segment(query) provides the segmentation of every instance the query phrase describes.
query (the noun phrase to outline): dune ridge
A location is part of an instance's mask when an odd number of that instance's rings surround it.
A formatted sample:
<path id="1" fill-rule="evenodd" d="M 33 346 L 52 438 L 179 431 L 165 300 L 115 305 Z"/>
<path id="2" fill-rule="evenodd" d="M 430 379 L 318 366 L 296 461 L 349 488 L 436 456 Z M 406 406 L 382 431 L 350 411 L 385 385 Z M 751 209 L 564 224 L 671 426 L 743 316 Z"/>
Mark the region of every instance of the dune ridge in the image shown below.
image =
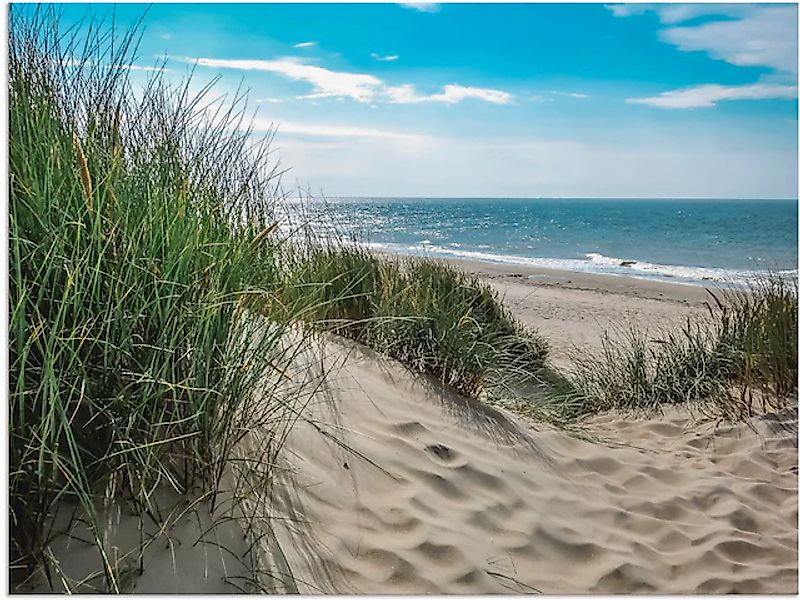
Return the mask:
<path id="1" fill-rule="evenodd" d="M 326 342 L 297 365 L 301 373 L 326 366 L 327 376 L 308 406 L 311 422 L 299 422 L 287 438 L 283 476 L 277 487 L 275 529 L 301 593 L 645 593 L 795 593 L 797 589 L 797 408 L 766 420 L 732 426 L 696 425 L 688 413 L 680 409 L 652 419 L 607 414 L 586 423 L 586 440 L 549 429 L 536 430 L 505 412 L 460 398 L 436 382 L 409 373 L 398 364 L 357 345 Z"/>

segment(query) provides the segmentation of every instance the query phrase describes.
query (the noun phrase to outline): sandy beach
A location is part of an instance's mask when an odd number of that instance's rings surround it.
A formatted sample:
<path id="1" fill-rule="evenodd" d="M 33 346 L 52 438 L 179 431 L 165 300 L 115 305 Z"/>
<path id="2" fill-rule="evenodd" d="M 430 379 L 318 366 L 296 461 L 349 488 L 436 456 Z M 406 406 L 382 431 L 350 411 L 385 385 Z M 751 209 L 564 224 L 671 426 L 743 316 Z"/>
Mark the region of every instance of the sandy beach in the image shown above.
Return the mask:
<path id="1" fill-rule="evenodd" d="M 649 418 L 610 413 L 586 420 L 583 440 L 546 427 L 532 427 L 506 412 L 461 398 L 438 384 L 356 345 L 335 343 L 318 350 L 327 358 L 310 360 L 308 369 L 319 363 L 337 364 L 311 408 L 315 423 L 333 423 L 326 434 L 301 422 L 289 436 L 286 478 L 279 490 L 280 538 L 301 591 L 308 593 L 705 593 L 795 593 L 797 589 L 797 455 L 796 410 L 736 427 L 699 422 L 682 408 Z M 552 343 L 555 360 L 566 362 L 572 347 L 596 347 L 605 328 L 618 321 L 644 327 L 665 326 L 705 312 L 703 288 L 570 273 L 535 271 L 476 263 L 460 263 L 461 267 L 492 281 L 521 320 L 538 328 Z"/>
<path id="2" fill-rule="evenodd" d="M 588 422 L 584 440 L 547 428 L 534 429 L 505 412 L 461 398 L 434 381 L 413 375 L 400 365 L 354 345 L 328 344 L 306 368 L 326 362 L 330 376 L 310 407 L 315 425 L 299 423 L 288 438 L 285 472 L 277 490 L 277 533 L 301 593 L 441 594 L 516 593 L 795 593 L 797 589 L 797 479 L 796 412 L 756 424 L 717 428 L 712 424 L 698 425 L 684 411 L 674 410 L 663 416 L 636 419 L 611 413 Z"/>
<path id="3" fill-rule="evenodd" d="M 601 346 L 603 334 L 608 330 L 623 331 L 632 327 L 645 331 L 655 332 L 660 328 L 675 328 L 685 323 L 687 318 L 704 319 L 709 315 L 705 303 L 712 299 L 704 287 L 621 276 L 603 275 L 472 261 L 448 260 L 444 261 L 488 281 L 498 291 L 505 303 L 522 322 L 537 329 L 550 343 L 552 360 L 558 364 L 567 366 L 571 352 L 588 349 L 595 350 Z"/>

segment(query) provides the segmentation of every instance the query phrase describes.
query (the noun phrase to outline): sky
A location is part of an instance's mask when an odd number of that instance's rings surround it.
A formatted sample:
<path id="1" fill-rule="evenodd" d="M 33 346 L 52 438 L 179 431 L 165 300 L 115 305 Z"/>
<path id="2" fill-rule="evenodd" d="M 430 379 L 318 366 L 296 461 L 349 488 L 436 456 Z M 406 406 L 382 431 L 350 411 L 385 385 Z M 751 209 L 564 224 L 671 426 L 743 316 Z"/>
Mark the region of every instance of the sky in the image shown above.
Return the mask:
<path id="1" fill-rule="evenodd" d="M 285 169 L 284 186 L 327 196 L 797 198 L 797 4 L 153 4 L 146 12 L 142 37 L 131 78 L 146 78 L 150 68 L 163 62 L 167 78 L 184 79 L 192 68 L 194 89 L 218 76 L 214 93 L 231 94 L 241 85 L 248 91 L 257 136 L 274 124 L 278 130 L 273 146 Z M 118 25 L 130 24 L 146 10 L 144 5 L 122 4 L 112 8 Z M 72 5 L 64 7 L 66 20 L 83 17 L 88 10 L 106 15 L 110 5 Z"/>

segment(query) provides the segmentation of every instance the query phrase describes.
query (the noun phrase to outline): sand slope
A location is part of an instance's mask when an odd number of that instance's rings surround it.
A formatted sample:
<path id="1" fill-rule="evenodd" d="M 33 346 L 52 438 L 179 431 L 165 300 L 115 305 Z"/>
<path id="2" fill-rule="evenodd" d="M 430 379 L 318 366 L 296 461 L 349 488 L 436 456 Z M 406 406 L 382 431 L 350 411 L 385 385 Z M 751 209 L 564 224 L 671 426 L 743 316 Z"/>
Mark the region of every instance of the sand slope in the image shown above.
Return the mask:
<path id="1" fill-rule="evenodd" d="M 285 469 L 278 487 L 276 531 L 301 593 L 460 593 L 509 592 L 586 593 L 797 592 L 797 454 L 796 412 L 754 425 L 757 433 L 743 425 L 712 433 L 711 427 L 690 429 L 688 415 L 676 413 L 648 421 L 609 415 L 592 423 L 589 430 L 608 439 L 607 443 L 588 442 L 551 430 L 535 431 L 498 411 L 472 403 L 404 370 L 401 366 L 354 346 L 328 345 L 319 349 L 325 360 L 310 357 L 304 369 L 315 370 L 322 363 L 330 370 L 327 382 L 316 392 L 309 410 L 316 423 L 298 423 L 287 440 Z M 348 358 L 342 369 L 330 368 L 346 354 Z"/>

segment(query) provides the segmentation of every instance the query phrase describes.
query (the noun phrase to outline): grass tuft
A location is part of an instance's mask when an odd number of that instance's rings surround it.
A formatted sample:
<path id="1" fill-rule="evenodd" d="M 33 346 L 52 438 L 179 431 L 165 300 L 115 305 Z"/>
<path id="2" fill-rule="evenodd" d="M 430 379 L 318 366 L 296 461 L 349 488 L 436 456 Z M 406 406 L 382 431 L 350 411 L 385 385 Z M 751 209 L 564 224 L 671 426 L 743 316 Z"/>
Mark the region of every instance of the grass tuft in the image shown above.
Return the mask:
<path id="1" fill-rule="evenodd" d="M 475 398 L 491 396 L 510 376 L 519 379 L 532 378 L 543 367 L 548 350 L 544 340 L 521 325 L 500 302 L 495 291 L 487 284 L 448 265 L 415 258 L 381 258 L 358 246 L 315 244 L 302 248 L 294 247 L 285 263 L 290 282 L 275 300 L 314 327 L 356 340 L 392 357 L 416 371 L 432 375 L 464 395 Z"/>
<path id="2" fill-rule="evenodd" d="M 688 322 L 682 329 L 653 337 L 636 330 L 606 336 L 600 353 L 576 355 L 574 368 L 568 379 L 572 387 L 570 409 L 575 414 L 588 414 L 611 409 L 657 409 L 666 405 L 688 403 L 713 405 L 728 418 L 737 419 L 752 415 L 757 407 L 764 411 L 779 407 L 796 394 L 798 373 L 797 302 L 797 281 L 766 274 L 748 285 L 709 292 L 709 320 L 701 322 Z"/>

